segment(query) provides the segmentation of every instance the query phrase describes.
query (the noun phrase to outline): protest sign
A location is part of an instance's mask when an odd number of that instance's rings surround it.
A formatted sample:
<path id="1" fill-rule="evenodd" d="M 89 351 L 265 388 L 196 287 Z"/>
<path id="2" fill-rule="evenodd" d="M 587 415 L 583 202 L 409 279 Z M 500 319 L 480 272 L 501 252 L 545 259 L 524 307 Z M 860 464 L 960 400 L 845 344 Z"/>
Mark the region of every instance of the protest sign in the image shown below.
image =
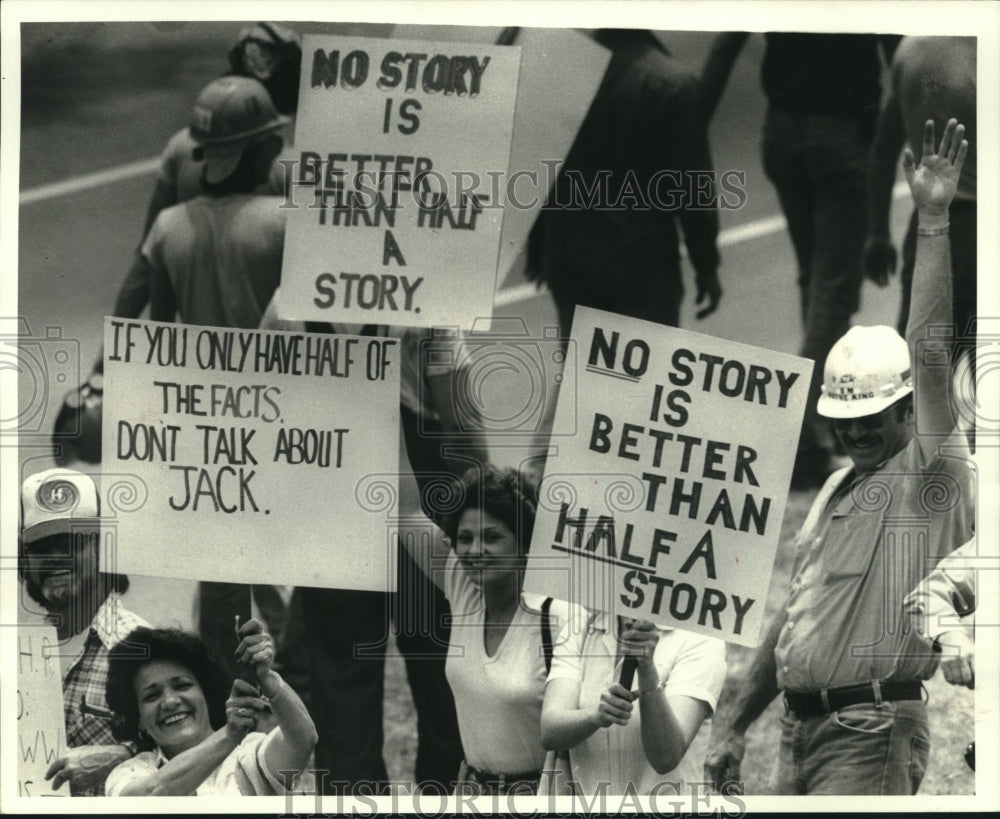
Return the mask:
<path id="1" fill-rule="evenodd" d="M 18 746 L 17 763 L 18 795 L 24 797 L 51 796 L 71 796 L 68 781 L 53 791 L 50 781 L 45 781 L 45 774 L 51 764 L 62 755 L 66 748 L 66 738 L 61 677 L 58 657 L 56 653 L 58 649 L 55 629 L 50 626 L 20 627 L 17 632 L 17 738 Z"/>
<path id="2" fill-rule="evenodd" d="M 747 646 L 757 643 L 786 500 L 812 366 L 809 360 L 592 309 L 577 306 L 572 334 L 579 351 L 577 408 L 560 401 L 556 415 L 576 411 L 580 433 L 559 443 L 559 450 L 546 464 L 524 588 L 603 610 L 715 636 Z"/>
<path id="3" fill-rule="evenodd" d="M 500 194 L 508 166 L 519 65 L 518 48 L 485 45 L 306 35 L 304 41 L 294 159 L 286 162 L 286 178 L 291 182 L 278 313 L 282 319 L 423 326 L 450 325 L 470 326 L 475 319 L 492 313 L 503 212 Z"/>
<path id="4" fill-rule="evenodd" d="M 103 419 L 104 517 L 115 517 L 118 570 L 164 577 L 380 590 L 393 589 L 394 548 L 388 538 L 384 511 L 377 512 L 356 495 L 365 475 L 382 474 L 384 491 L 395 496 L 399 426 L 399 351 L 398 339 L 205 327 L 107 318 L 105 322 L 105 398 Z"/>

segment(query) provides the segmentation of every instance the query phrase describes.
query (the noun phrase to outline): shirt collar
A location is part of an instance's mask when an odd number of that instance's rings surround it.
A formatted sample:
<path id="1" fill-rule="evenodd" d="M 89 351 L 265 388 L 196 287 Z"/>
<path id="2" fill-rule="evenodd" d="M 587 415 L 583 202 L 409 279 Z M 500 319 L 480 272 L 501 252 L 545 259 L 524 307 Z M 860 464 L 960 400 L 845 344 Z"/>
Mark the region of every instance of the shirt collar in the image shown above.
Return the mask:
<path id="1" fill-rule="evenodd" d="M 546 598 L 544 595 L 534 592 L 522 591 L 521 596 L 522 607 L 534 613 L 539 614 L 542 612 L 542 606 Z"/>
<path id="2" fill-rule="evenodd" d="M 132 618 L 121 604 L 119 592 L 111 592 L 99 608 L 94 617 L 91 624 L 91 629 L 99 638 L 106 649 L 110 651 L 118 643 L 131 631 L 135 624 Z"/>

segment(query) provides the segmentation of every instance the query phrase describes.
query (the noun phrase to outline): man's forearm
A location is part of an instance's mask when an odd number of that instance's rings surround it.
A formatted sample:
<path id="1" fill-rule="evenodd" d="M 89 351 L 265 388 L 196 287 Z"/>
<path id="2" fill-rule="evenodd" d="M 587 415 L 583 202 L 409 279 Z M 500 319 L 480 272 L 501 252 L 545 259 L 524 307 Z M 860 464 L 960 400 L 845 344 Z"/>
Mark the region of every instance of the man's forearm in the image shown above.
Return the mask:
<path id="1" fill-rule="evenodd" d="M 711 120 L 726 85 L 735 61 L 749 36 L 748 32 L 721 32 L 715 39 L 702 70 L 699 87 L 701 114 L 706 124 Z"/>
<path id="2" fill-rule="evenodd" d="M 756 650 L 746 672 L 737 676 L 730 674 L 726 680 L 713 721 L 742 733 L 754 722 L 780 692 L 777 681 L 777 668 L 774 652 L 785 617 L 783 612 L 773 622 L 762 643 Z"/>
<path id="3" fill-rule="evenodd" d="M 887 99 L 880 114 L 875 138 L 871 151 L 871 168 L 869 178 L 868 201 L 868 233 L 873 236 L 888 238 L 889 233 L 892 193 L 898 166 L 897 162 L 905 140 L 902 125 L 901 117 L 895 97 L 890 95 Z"/>

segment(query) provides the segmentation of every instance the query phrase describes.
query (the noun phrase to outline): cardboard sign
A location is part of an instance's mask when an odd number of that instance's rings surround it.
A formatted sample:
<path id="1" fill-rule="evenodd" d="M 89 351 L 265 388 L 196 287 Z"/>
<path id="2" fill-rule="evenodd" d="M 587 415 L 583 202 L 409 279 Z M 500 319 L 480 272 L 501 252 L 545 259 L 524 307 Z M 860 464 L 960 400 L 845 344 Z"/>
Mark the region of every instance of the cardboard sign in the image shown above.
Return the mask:
<path id="1" fill-rule="evenodd" d="M 761 625 L 812 368 L 809 360 L 578 306 L 571 335 L 578 347 L 578 407 L 560 401 L 556 416 L 577 413 L 579 435 L 559 442 L 559 453 L 546 462 L 525 585 L 527 589 L 610 612 L 719 637 L 739 644 L 755 645 Z"/>
<path id="2" fill-rule="evenodd" d="M 393 590 L 395 557 L 382 509 L 358 495 L 367 475 L 383 475 L 381 487 L 395 497 L 399 419 L 399 350 L 398 339 L 205 327 L 107 318 L 105 322 L 105 397 L 103 419 L 104 517 L 115 516 L 119 570 L 164 577 L 380 590 Z"/>
<path id="3" fill-rule="evenodd" d="M 45 774 L 51 764 L 63 754 L 67 746 L 63 707 L 63 696 L 59 661 L 55 653 L 57 642 L 55 629 L 49 626 L 20 627 L 17 632 L 17 761 L 18 795 L 24 797 L 53 796 L 70 796 L 69 782 L 63 783 L 58 790 L 52 790 L 51 781 L 45 781 Z"/>
<path id="4" fill-rule="evenodd" d="M 503 213 L 500 191 L 508 167 L 520 55 L 516 48 L 485 45 L 306 35 L 303 46 L 303 62 L 295 140 L 297 159 L 289 165 L 292 201 L 286 229 L 279 314 L 283 319 L 388 324 L 407 326 L 459 325 L 469 327 L 476 317 L 491 316 Z"/>

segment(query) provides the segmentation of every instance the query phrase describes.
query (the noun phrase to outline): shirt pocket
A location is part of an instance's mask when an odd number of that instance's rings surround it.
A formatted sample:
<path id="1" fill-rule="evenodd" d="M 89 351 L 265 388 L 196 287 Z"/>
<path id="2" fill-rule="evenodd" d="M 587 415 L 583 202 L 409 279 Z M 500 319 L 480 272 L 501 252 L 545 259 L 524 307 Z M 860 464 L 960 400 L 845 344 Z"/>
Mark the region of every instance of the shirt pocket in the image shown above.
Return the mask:
<path id="1" fill-rule="evenodd" d="M 868 570 L 875 545 L 872 541 L 873 533 L 867 531 L 860 516 L 849 515 L 835 515 L 832 519 L 820 546 L 822 558 L 823 575 L 830 580 L 857 578 L 865 574 Z"/>

